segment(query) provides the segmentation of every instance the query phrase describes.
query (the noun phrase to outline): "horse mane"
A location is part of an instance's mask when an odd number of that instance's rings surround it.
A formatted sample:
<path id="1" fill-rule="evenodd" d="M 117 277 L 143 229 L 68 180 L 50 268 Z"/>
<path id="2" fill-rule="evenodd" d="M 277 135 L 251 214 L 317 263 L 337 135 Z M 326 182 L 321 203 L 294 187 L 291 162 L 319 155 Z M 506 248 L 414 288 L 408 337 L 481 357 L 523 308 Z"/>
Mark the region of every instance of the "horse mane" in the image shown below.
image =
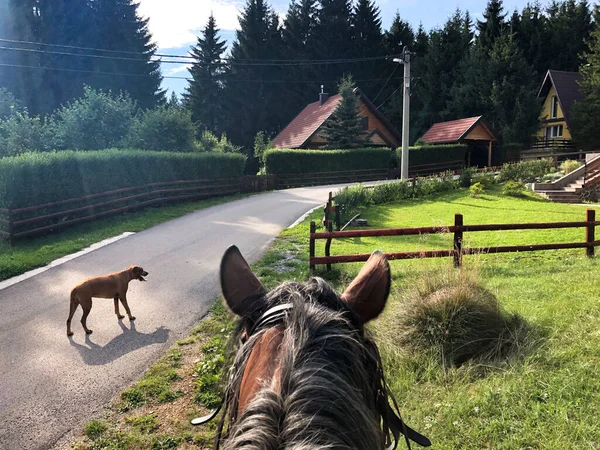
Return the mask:
<path id="1" fill-rule="evenodd" d="M 225 391 L 227 413 L 223 415 L 219 429 L 228 424 L 227 438 L 221 443 L 224 450 L 292 449 L 297 450 L 336 449 L 384 449 L 385 436 L 382 432 L 382 413 L 378 405 L 378 397 L 386 390 L 378 351 L 362 325 L 329 285 L 322 278 L 312 278 L 306 283 L 286 282 L 264 296 L 263 309 L 241 319 L 231 339 L 233 360 Z M 240 339 L 266 309 L 284 303 L 290 303 L 294 305 L 287 316 L 282 344 L 280 394 L 266 386 L 261 389 L 240 416 L 236 418 L 237 406 L 243 374 L 254 345 L 262 335 L 261 331 L 256 333 L 240 348 Z"/>

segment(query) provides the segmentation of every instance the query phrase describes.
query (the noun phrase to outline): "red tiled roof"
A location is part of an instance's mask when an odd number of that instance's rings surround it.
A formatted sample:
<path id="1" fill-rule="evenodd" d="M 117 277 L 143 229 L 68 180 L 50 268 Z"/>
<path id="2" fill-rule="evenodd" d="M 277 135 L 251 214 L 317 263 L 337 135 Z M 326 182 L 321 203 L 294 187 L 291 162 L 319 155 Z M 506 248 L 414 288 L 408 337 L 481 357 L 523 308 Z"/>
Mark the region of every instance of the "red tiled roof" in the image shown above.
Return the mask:
<path id="1" fill-rule="evenodd" d="M 437 123 L 432 126 L 420 139 L 430 144 L 445 144 L 458 142 L 464 134 L 468 132 L 483 116 L 478 116 L 476 117 L 466 118 L 452 121 Z"/>
<path id="2" fill-rule="evenodd" d="M 335 110 L 341 100 L 341 95 L 338 94 L 330 97 L 321 105 L 319 101 L 307 105 L 273 140 L 273 146 L 276 148 L 297 148 L 302 146 L 310 137 L 331 115 Z"/>

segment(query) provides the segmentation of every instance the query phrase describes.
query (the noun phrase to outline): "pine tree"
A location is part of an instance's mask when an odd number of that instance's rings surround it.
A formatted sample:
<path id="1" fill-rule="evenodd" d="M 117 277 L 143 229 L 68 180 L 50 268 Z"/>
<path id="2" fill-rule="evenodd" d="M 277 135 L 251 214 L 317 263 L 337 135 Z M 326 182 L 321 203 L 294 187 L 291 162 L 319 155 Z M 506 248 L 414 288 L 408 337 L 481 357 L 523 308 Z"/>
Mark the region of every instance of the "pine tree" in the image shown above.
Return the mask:
<path id="1" fill-rule="evenodd" d="M 376 56 L 383 56 L 385 52 L 381 27 L 381 21 L 380 12 L 372 0 L 358 0 L 352 16 L 352 26 L 353 38 L 351 44 L 354 56 L 361 58 L 368 58 Z M 362 62 L 352 66 L 353 74 L 357 79 L 364 80 L 374 79 L 373 74 L 381 73 L 385 73 L 390 64 L 389 61 L 381 60 Z M 365 82 L 361 82 L 361 87 L 367 96 L 371 97 L 379 91 L 380 87 L 378 82 Z"/>
<path id="2" fill-rule="evenodd" d="M 540 4 L 537 2 L 532 4 L 528 4 L 522 11 L 519 17 L 518 31 L 513 31 L 514 37 L 524 57 L 532 66 L 536 72 L 537 78 L 541 78 L 549 68 L 549 52 L 551 48 L 547 31 L 547 21 L 544 15 Z"/>
<path id="3" fill-rule="evenodd" d="M 316 59 L 335 59 L 352 57 L 354 52 L 353 48 L 349 44 L 352 40 L 352 28 L 348 25 L 352 22 L 351 0 L 319 0 L 320 7 L 316 14 L 316 21 L 313 40 Z M 339 64 L 333 65 L 324 65 L 320 67 L 319 73 L 321 78 L 325 80 L 333 80 L 340 79 L 344 73 L 351 67 Z"/>
<path id="4" fill-rule="evenodd" d="M 365 144 L 365 140 L 361 137 L 364 133 L 361 123 L 361 119 L 358 114 L 358 98 L 355 92 L 356 87 L 351 76 L 345 76 L 339 84 L 339 93 L 342 97 L 341 101 L 332 115 L 325 123 L 321 131 L 321 136 L 327 140 L 326 148 L 337 149 L 345 149 L 359 147 Z"/>
<path id="5" fill-rule="evenodd" d="M 115 92 L 127 92 L 140 108 L 148 109 L 165 102 L 165 91 L 160 88 L 162 80 L 159 61 L 153 60 L 157 48 L 148 29 L 148 19 L 141 18 L 138 12 L 139 3 L 134 0 L 96 0 L 91 3 L 93 8 L 94 34 L 95 42 L 90 42 L 90 47 L 135 53 L 137 61 L 113 59 L 94 61 L 94 70 L 104 72 L 121 73 L 129 75 L 97 75 L 93 77 L 89 84 L 95 88 Z M 132 55 L 122 55 L 128 57 Z"/>
<path id="6" fill-rule="evenodd" d="M 566 0 L 561 3 L 553 2 L 548 9 L 548 15 L 549 51 L 547 52 L 549 69 L 572 71 L 577 71 L 582 61 L 579 57 L 588 51 L 587 45 L 592 29 L 592 13 L 587 1 Z"/>
<path id="7" fill-rule="evenodd" d="M 574 103 L 572 110 L 571 123 L 573 136 L 579 146 L 587 150 L 592 150 L 597 149 L 600 138 L 600 23 L 596 22 L 594 30 L 591 35 L 589 51 L 584 55 L 582 67 L 580 69 L 583 79 L 581 86 L 582 92 L 585 96 L 583 100 Z"/>
<path id="8" fill-rule="evenodd" d="M 218 37 L 219 31 L 214 17 L 212 13 L 202 34 L 198 38 L 196 46 L 192 48 L 191 54 L 194 58 L 192 66 L 189 70 L 192 77 L 184 95 L 186 105 L 192 114 L 192 119 L 198 126 L 198 132 L 202 133 L 206 128 L 218 136 L 223 131 L 222 88 L 223 69 L 221 63 L 221 57 L 226 47 L 226 43 Z"/>
<path id="9" fill-rule="evenodd" d="M 489 0 L 485 11 L 483 14 L 484 21 L 477 21 L 477 28 L 479 32 L 478 41 L 479 39 L 479 45 L 484 49 L 490 51 L 496 39 L 500 37 L 506 27 L 505 19 L 506 15 L 503 11 L 503 4 L 502 0 Z"/>

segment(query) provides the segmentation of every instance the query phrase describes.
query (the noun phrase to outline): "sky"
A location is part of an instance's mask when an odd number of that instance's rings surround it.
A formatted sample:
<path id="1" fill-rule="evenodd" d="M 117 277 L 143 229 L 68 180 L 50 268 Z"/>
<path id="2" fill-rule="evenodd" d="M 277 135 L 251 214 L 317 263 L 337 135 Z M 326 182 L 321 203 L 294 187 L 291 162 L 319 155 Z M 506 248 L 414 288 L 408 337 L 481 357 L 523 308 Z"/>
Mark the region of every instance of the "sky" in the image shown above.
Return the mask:
<path id="1" fill-rule="evenodd" d="M 246 3 L 246 0 L 139 0 L 140 4 L 139 12 L 143 16 L 149 18 L 149 27 L 161 53 L 178 54 L 187 54 L 191 46 L 195 44 L 197 37 L 205 26 L 212 11 L 221 31 L 220 36 L 230 45 L 235 38 L 235 29 L 239 27 L 238 16 Z M 389 28 L 396 13 L 399 12 L 402 19 L 408 22 L 416 29 L 421 22 L 427 31 L 442 25 L 457 8 L 469 11 L 474 19 L 480 19 L 488 0 L 374 0 L 381 12 L 382 24 L 385 31 Z M 187 65 L 163 64 L 163 76 L 188 77 Z M 163 88 L 180 95 L 188 84 L 186 80 L 165 78 Z M 530 0 L 504 0 L 505 11 L 511 14 L 514 9 L 521 10 Z M 287 10 L 290 0 L 272 0 L 268 3 L 283 17 Z M 541 5 L 546 6 L 550 0 L 542 0 Z"/>

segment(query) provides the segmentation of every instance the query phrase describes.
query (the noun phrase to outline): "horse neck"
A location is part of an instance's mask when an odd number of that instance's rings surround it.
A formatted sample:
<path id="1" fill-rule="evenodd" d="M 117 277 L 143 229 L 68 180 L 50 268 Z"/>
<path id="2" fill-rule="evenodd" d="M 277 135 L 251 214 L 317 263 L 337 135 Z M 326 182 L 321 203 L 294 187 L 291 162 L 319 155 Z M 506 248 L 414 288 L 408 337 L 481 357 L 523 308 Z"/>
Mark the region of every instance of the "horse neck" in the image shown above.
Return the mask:
<path id="1" fill-rule="evenodd" d="M 293 311 L 297 318 L 292 318 L 282 337 L 276 364 L 265 365 L 263 373 L 253 373 L 249 378 L 260 380 L 260 389 L 256 389 L 252 399 L 238 409 L 240 413 L 232 427 L 224 449 L 256 449 L 260 448 L 313 449 L 331 448 L 338 449 L 366 449 L 383 448 L 383 438 L 380 426 L 380 418 L 376 411 L 373 378 L 375 368 L 369 367 L 370 355 L 356 332 L 346 328 L 344 320 L 330 321 L 317 314 L 307 316 L 305 311 Z M 264 333 L 255 338 L 245 363 L 250 363 L 256 350 L 264 348 L 268 334 Z M 239 393 L 240 401 L 245 395 L 244 376 L 248 371 L 248 367 L 240 372 Z M 339 319 L 339 314 L 329 311 L 324 313 L 336 315 Z"/>

